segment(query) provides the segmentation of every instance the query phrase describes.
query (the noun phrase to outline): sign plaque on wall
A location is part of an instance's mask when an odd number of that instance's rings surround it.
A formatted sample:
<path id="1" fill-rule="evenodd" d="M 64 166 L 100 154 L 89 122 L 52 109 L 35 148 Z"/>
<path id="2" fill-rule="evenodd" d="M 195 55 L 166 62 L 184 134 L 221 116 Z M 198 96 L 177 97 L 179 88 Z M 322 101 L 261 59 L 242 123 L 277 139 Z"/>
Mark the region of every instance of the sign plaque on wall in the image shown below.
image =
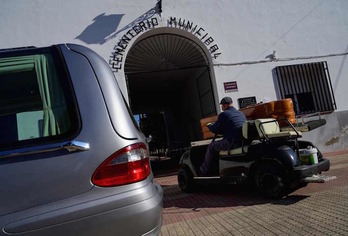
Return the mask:
<path id="1" fill-rule="evenodd" d="M 244 108 L 250 105 L 255 105 L 256 103 L 256 98 L 257 97 L 254 96 L 250 97 L 238 98 L 238 102 L 239 106 L 240 109 Z"/>
<path id="2" fill-rule="evenodd" d="M 237 92 L 238 90 L 237 82 L 235 81 L 231 81 L 233 82 L 225 82 L 224 85 L 225 93 L 230 92 Z"/>

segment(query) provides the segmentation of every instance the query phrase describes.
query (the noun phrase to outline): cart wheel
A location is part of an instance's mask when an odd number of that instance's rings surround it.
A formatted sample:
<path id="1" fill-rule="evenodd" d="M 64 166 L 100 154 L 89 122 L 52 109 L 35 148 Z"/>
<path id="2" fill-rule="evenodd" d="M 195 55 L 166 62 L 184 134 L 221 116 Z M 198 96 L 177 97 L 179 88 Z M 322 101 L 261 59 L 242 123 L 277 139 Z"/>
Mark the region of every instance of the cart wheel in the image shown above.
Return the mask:
<path id="1" fill-rule="evenodd" d="M 194 189 L 194 182 L 193 177 L 191 171 L 190 171 L 186 168 L 180 168 L 178 172 L 178 183 L 180 188 L 183 192 L 188 193 L 192 192 Z"/>
<path id="2" fill-rule="evenodd" d="M 263 196 L 273 198 L 280 198 L 284 196 L 286 194 L 287 190 L 287 185 L 285 181 L 284 175 L 282 174 L 282 170 L 278 167 L 269 165 L 265 165 L 263 166 L 262 166 L 256 171 L 255 178 L 256 185 L 259 191 Z"/>

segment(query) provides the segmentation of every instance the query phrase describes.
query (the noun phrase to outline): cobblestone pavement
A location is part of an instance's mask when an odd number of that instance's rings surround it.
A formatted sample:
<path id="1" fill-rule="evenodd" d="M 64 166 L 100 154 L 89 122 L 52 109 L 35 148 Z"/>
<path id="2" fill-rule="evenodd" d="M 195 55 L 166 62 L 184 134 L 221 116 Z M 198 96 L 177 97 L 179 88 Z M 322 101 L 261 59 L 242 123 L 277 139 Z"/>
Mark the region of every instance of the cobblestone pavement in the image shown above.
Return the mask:
<path id="1" fill-rule="evenodd" d="M 225 185 L 217 185 L 206 187 L 195 193 L 189 194 L 182 193 L 177 184 L 177 177 L 175 174 L 154 178 L 164 189 L 163 225 L 161 231 L 161 236 L 174 235 L 274 235 L 348 235 L 348 153 L 328 157 L 331 163 L 330 171 L 322 173 L 326 176 L 326 183 L 312 183 L 293 192 L 285 198 L 280 200 L 271 200 L 260 197 L 249 186 Z"/>

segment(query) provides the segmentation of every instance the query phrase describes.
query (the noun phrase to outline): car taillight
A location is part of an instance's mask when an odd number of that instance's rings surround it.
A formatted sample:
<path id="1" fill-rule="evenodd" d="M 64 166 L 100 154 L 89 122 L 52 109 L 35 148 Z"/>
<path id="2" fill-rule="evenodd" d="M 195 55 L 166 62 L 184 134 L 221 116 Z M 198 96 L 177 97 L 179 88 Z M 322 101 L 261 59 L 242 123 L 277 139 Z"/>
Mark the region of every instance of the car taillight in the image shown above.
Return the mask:
<path id="1" fill-rule="evenodd" d="M 126 147 L 120 150 L 113 154 L 109 157 L 99 166 L 95 172 L 92 177 L 92 181 L 96 186 L 106 187 L 122 185 L 137 182 L 143 180 L 148 176 L 149 176 L 151 171 L 150 168 L 149 156 L 147 148 L 144 143 L 137 143 Z"/>

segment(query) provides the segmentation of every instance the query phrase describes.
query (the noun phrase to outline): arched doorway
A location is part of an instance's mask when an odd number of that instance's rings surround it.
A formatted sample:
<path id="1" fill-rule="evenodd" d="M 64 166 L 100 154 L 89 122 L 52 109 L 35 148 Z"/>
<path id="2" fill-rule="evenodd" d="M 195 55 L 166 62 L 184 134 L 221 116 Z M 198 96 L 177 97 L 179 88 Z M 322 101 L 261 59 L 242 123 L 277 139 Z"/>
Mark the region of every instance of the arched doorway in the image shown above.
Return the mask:
<path id="1" fill-rule="evenodd" d="M 178 156 L 189 146 L 191 141 L 202 139 L 200 123 L 200 118 L 211 116 L 217 114 L 211 77 L 209 61 L 205 52 L 197 43 L 187 37 L 170 33 L 160 33 L 143 37 L 133 44 L 127 55 L 125 63 L 125 73 L 128 87 L 129 103 L 134 114 L 138 114 L 145 122 L 147 118 L 151 118 L 151 122 L 144 128 L 143 132 L 147 135 L 151 134 L 154 139 L 153 145 L 157 148 L 163 147 L 164 149 L 168 149 L 172 156 L 176 151 Z"/>

